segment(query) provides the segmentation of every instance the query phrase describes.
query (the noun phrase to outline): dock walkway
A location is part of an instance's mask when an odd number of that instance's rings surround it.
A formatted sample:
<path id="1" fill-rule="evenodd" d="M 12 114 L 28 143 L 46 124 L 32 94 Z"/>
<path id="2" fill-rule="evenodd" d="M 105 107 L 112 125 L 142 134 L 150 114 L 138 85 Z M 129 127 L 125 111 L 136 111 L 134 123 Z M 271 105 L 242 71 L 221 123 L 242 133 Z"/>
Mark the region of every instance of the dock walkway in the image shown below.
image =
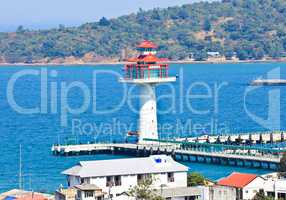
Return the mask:
<path id="1" fill-rule="evenodd" d="M 116 154 L 120 154 L 134 156 L 147 156 L 155 154 L 163 154 L 170 155 L 177 160 L 193 162 L 200 162 L 222 164 L 250 167 L 272 168 L 276 168 L 280 161 L 282 154 L 274 154 L 270 152 L 266 151 L 265 152 L 259 151 L 250 152 L 249 150 L 244 151 L 230 150 L 228 149 L 220 150 L 201 147 L 195 148 L 188 148 L 184 147 L 179 143 L 174 143 L 162 142 L 160 143 L 148 144 L 144 145 L 134 144 L 92 144 L 70 145 L 55 145 L 51 148 L 54 155 L 61 156 L 88 155 L 101 153 Z"/>

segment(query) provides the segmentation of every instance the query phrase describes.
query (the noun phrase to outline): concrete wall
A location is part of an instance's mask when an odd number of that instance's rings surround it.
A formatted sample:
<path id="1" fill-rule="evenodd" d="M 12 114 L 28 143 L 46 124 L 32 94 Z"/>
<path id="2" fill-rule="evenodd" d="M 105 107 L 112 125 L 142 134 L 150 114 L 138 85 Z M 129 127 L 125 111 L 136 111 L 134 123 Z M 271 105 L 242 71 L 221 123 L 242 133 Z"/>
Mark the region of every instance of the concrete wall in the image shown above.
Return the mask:
<path id="1" fill-rule="evenodd" d="M 228 187 L 224 186 L 214 185 L 215 186 L 210 186 L 209 191 L 209 200 L 236 200 L 237 192 L 236 194 L 236 189 L 232 187 Z"/>

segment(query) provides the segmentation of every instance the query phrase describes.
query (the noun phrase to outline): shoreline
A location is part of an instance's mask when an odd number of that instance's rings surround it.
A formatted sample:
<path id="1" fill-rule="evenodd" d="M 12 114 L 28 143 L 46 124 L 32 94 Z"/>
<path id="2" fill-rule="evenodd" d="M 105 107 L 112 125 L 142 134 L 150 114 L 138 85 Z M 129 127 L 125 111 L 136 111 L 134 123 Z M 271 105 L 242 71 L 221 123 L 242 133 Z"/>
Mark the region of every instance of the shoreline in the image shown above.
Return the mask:
<path id="1" fill-rule="evenodd" d="M 119 61 L 117 62 L 101 62 L 73 63 L 0 63 L 0 67 L 5 67 L 3 66 L 12 67 L 32 66 L 36 67 L 47 66 L 51 67 L 58 66 L 89 66 L 110 65 L 120 65 L 131 64 L 132 62 Z M 215 60 L 201 61 L 186 60 L 176 61 L 167 61 L 163 63 L 172 64 L 229 64 L 250 63 L 281 63 L 286 62 L 286 57 L 285 59 L 283 58 L 284 59 L 279 59 L 259 60 L 229 60 L 219 61 Z"/>

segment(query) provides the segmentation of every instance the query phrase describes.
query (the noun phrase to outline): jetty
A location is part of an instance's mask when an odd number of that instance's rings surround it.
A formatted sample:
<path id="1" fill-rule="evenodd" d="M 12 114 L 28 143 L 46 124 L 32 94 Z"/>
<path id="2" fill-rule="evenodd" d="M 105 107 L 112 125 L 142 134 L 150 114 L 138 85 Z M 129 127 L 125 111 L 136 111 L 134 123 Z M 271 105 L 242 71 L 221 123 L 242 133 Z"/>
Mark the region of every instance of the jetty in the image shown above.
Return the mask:
<path id="1" fill-rule="evenodd" d="M 203 143 L 224 144 L 235 144 L 233 145 L 247 144 L 251 145 L 256 144 L 262 144 L 277 143 L 286 141 L 286 132 L 282 131 L 273 132 L 269 131 L 270 132 L 265 132 L 245 133 L 235 134 L 215 135 L 203 135 L 196 137 L 187 137 L 174 139 L 177 141 L 184 141 L 193 142 Z"/>
<path id="2" fill-rule="evenodd" d="M 195 141 L 185 138 L 184 140 L 180 139 L 173 140 L 151 139 L 145 139 L 143 140 L 149 143 L 143 144 L 130 144 L 126 143 L 122 144 L 89 144 L 67 145 L 61 145 L 57 144 L 52 146 L 52 151 L 55 156 L 78 156 L 82 155 L 107 154 L 133 156 L 144 157 L 157 154 L 164 154 L 172 156 L 176 160 L 190 162 L 199 162 L 246 167 L 252 167 L 272 169 L 276 169 L 282 157 L 286 152 L 286 148 L 267 148 L 262 145 L 249 145 L 241 143 L 238 145 L 229 145 L 221 143 L 211 143 L 206 140 Z M 262 135 L 265 143 L 274 139 L 278 142 L 278 138 L 283 139 L 285 132 L 281 134 L 276 134 L 272 133 L 272 137 L 267 133 L 259 134 L 259 136 L 254 135 L 253 141 L 260 140 Z M 237 136 L 230 136 L 225 137 L 227 142 L 230 137 L 233 141 L 237 141 Z M 220 136 L 208 136 L 213 141 L 217 141 L 217 138 L 224 138 Z M 245 135 L 239 137 L 243 140 Z"/>
<path id="3" fill-rule="evenodd" d="M 286 85 L 286 79 L 258 79 L 253 81 L 252 81 L 251 85 Z"/>

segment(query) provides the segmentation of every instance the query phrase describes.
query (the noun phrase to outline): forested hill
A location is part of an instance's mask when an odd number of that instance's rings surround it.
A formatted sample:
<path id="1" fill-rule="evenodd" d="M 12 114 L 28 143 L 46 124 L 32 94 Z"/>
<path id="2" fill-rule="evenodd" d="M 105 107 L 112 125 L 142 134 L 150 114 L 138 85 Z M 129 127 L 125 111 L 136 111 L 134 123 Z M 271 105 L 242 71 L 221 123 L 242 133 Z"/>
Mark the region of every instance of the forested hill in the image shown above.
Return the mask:
<path id="1" fill-rule="evenodd" d="M 286 50 L 286 0 L 225 0 L 221 2 L 214 2 L 210 3 L 206 2 L 196 3 L 179 7 L 172 7 L 165 9 L 156 9 L 148 11 L 140 10 L 137 14 L 132 14 L 109 20 L 103 17 L 99 22 L 89 23 L 84 24 L 78 27 L 67 28 L 61 25 L 58 29 L 30 31 L 20 26 L 15 33 L 0 33 L 0 61 L 13 63 L 18 62 L 49 62 L 64 59 L 81 59 L 85 61 L 91 61 L 110 58 L 119 59 L 122 53 L 122 49 L 133 49 L 135 44 L 144 39 L 148 39 L 157 43 L 160 48 L 160 54 L 171 59 L 184 59 L 193 54 L 197 60 L 203 60 L 206 56 L 206 52 L 213 51 L 217 51 L 229 58 L 235 53 L 240 60 L 249 59 L 260 59 L 266 56 L 276 58 L 281 57 Z"/>

